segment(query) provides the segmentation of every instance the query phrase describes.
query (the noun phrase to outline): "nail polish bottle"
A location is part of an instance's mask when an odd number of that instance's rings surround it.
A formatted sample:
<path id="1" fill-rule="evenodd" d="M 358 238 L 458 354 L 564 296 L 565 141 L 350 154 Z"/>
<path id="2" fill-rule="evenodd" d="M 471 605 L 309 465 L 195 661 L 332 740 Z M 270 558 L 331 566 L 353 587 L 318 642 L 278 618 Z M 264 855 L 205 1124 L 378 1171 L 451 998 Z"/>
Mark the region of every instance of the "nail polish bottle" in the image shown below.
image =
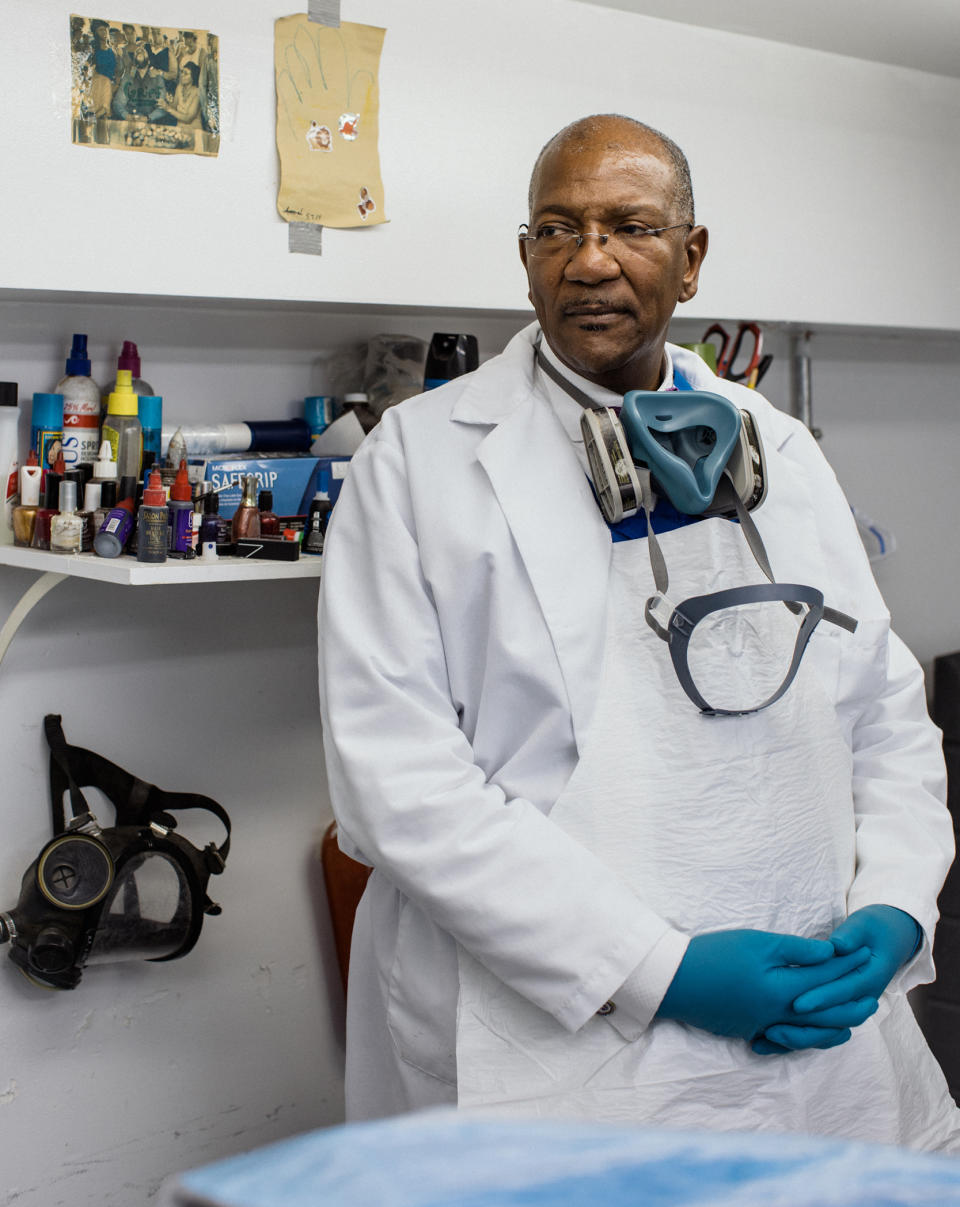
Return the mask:
<path id="1" fill-rule="evenodd" d="M 42 469 L 38 464 L 22 466 L 20 472 L 20 503 L 13 512 L 13 522 L 14 544 L 21 547 L 30 547 L 32 543 L 40 497 L 40 488 L 42 476 Z"/>
<path id="2" fill-rule="evenodd" d="M 273 512 L 273 492 L 269 490 L 262 490 L 259 495 L 258 504 L 260 515 L 260 536 L 277 536 L 280 532 L 280 524 L 279 517 Z"/>
<path id="3" fill-rule="evenodd" d="M 232 538 L 234 542 L 241 538 L 261 536 L 260 513 L 257 505 L 256 476 L 252 474 L 244 475 L 243 495 L 240 504 L 234 514 L 232 522 Z"/>
<path id="4" fill-rule="evenodd" d="M 59 509 L 57 514 L 52 517 L 50 533 L 50 551 L 60 553 L 77 553 L 81 551 L 83 523 L 76 511 L 77 495 L 77 485 L 74 480 L 63 478 L 59 485 Z"/>
<path id="5" fill-rule="evenodd" d="M 42 505 L 37 509 L 32 544 L 33 549 L 49 550 L 50 546 L 51 526 L 52 519 L 56 514 L 59 507 L 59 487 L 61 480 L 61 474 L 48 469 L 44 475 L 44 491 Z"/>
<path id="6" fill-rule="evenodd" d="M 100 504 L 100 498 L 101 484 L 89 480 L 85 485 L 84 492 L 83 509 L 77 512 L 83 523 L 83 532 L 81 548 L 81 552 L 92 552 L 92 543 L 96 530 L 94 526 L 94 515 Z"/>
<path id="7" fill-rule="evenodd" d="M 114 477 L 95 484 L 99 486 L 100 501 L 93 514 L 92 528 L 94 538 L 110 511 L 116 506 L 117 501 L 118 483 Z"/>
<path id="8" fill-rule="evenodd" d="M 100 556 L 110 558 L 121 556 L 134 527 L 135 517 L 135 497 L 129 496 L 120 500 L 109 512 L 94 539 L 94 552 Z"/>

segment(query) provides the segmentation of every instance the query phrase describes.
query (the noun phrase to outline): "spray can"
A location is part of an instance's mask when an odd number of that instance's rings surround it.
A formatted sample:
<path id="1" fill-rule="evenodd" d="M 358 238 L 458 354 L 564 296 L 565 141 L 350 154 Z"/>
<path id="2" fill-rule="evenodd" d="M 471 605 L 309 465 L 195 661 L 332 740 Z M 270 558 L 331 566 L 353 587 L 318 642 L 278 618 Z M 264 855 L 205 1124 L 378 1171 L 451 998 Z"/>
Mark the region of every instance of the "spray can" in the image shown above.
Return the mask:
<path id="1" fill-rule="evenodd" d="M 30 446 L 36 452 L 39 465 L 46 471 L 52 469 L 62 449 L 63 433 L 63 396 L 56 393 L 34 392 L 31 419 L 31 435 Z"/>

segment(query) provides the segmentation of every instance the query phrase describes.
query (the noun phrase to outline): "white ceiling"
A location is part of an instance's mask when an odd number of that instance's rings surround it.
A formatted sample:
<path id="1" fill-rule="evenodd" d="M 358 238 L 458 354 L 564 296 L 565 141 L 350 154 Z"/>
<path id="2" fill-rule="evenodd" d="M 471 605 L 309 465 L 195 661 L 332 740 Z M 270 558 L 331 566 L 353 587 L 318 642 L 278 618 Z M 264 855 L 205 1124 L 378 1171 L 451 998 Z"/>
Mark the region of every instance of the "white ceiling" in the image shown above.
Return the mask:
<path id="1" fill-rule="evenodd" d="M 584 2 L 692 25 L 696 25 L 960 78 L 960 0 L 584 0 Z"/>

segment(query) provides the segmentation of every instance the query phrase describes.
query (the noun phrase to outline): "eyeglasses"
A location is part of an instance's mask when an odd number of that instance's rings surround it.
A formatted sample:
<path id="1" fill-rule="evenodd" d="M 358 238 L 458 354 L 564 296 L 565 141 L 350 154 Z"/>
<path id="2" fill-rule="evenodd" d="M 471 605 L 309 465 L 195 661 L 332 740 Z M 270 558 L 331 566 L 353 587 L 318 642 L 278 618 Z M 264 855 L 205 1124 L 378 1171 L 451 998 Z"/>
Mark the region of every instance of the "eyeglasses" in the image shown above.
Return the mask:
<path id="1" fill-rule="evenodd" d="M 518 233 L 519 240 L 530 244 L 529 254 L 536 258 L 570 258 L 582 245 L 585 238 L 596 237 L 604 250 L 618 260 L 642 253 L 648 239 L 674 229 L 692 229 L 692 223 L 684 222 L 652 229 L 639 223 L 623 223 L 610 232 L 579 232 L 561 224 L 545 223 L 539 226 L 531 233 L 527 223 L 521 224 Z"/>

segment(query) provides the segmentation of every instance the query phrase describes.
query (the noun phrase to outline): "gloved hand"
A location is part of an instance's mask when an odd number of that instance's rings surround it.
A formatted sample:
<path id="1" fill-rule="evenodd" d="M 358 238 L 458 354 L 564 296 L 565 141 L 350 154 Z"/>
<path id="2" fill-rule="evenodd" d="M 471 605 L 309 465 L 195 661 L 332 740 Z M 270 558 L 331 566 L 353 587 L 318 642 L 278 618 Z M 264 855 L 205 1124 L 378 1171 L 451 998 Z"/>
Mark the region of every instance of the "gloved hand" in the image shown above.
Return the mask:
<path id="1" fill-rule="evenodd" d="M 855 970 L 834 980 L 805 991 L 792 1003 L 802 1025 L 813 1015 L 864 998 L 879 999 L 894 975 L 915 952 L 922 938 L 922 931 L 918 923 L 906 912 L 887 905 L 870 905 L 855 911 L 833 932 L 829 939 L 838 955 L 843 956 L 862 947 L 869 950 L 869 958 Z"/>
<path id="2" fill-rule="evenodd" d="M 841 994 L 843 1009 L 800 1018 L 792 1008 L 795 1000 L 834 980 L 852 975 L 871 954 L 866 948 L 838 956 L 831 941 L 752 930 L 729 930 L 694 936 L 656 1014 L 660 1017 L 680 1021 L 719 1035 L 753 1040 L 777 1024 L 791 1024 L 811 1032 L 802 1046 L 824 1046 L 850 1037 L 841 1033 L 860 1020 L 863 1007 L 852 1009 L 850 994 Z"/>

